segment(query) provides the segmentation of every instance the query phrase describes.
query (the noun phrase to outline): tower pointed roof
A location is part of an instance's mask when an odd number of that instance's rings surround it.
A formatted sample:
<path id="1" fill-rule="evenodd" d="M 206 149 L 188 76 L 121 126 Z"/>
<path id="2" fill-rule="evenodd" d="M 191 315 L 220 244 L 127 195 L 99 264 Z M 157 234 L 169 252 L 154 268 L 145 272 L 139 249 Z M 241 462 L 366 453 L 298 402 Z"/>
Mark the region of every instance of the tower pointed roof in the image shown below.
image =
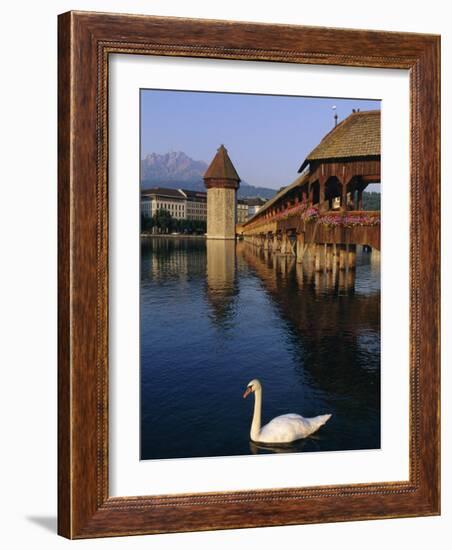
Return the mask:
<path id="1" fill-rule="evenodd" d="M 205 179 L 211 179 L 215 178 L 222 179 L 228 179 L 236 181 L 238 183 L 241 181 L 233 164 L 228 155 L 227 150 L 222 144 L 218 149 L 214 158 L 208 168 L 203 177 Z"/>

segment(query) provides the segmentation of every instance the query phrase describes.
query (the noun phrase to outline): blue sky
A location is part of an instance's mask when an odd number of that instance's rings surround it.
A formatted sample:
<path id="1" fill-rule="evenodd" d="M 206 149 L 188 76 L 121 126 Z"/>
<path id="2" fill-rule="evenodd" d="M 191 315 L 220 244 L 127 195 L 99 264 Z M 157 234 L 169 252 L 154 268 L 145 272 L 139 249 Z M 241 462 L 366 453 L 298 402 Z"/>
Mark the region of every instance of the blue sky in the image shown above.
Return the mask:
<path id="1" fill-rule="evenodd" d="M 297 177 L 297 171 L 305 157 L 334 125 L 332 105 L 337 107 L 338 121 L 343 120 L 355 108 L 366 110 L 380 108 L 380 101 L 370 100 L 240 94 L 154 90 L 141 90 L 141 158 L 152 152 L 163 154 L 170 151 L 182 151 L 195 160 L 202 160 L 209 163 L 221 144 L 225 145 L 241 179 L 252 185 L 277 189 L 290 183 Z"/>

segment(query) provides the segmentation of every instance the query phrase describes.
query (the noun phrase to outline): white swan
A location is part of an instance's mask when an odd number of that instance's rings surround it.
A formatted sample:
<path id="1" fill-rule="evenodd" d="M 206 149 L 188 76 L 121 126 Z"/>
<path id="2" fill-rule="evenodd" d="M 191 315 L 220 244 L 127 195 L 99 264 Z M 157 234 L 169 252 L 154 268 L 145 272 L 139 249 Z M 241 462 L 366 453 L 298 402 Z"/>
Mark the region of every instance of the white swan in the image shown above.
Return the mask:
<path id="1" fill-rule="evenodd" d="M 262 388 L 261 383 L 256 379 L 249 382 L 243 396 L 244 399 L 251 393 L 255 393 L 255 399 L 254 410 L 250 433 L 250 437 L 253 442 L 268 443 L 278 443 L 282 444 L 289 443 L 305 438 L 315 432 L 331 418 L 331 414 L 320 415 L 312 418 L 305 418 L 297 414 L 286 414 L 276 417 L 261 428 Z"/>

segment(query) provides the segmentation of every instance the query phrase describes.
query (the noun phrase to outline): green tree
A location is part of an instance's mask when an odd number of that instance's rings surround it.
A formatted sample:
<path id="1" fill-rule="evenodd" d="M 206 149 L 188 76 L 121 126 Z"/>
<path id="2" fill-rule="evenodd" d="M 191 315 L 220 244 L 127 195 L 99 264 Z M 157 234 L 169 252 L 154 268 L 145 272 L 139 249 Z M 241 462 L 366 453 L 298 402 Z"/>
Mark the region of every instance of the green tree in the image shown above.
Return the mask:
<path id="1" fill-rule="evenodd" d="M 154 225 L 154 220 L 152 217 L 141 214 L 141 231 L 151 231 Z"/>
<path id="2" fill-rule="evenodd" d="M 366 192 L 366 190 L 363 194 L 363 210 L 372 211 L 379 211 L 381 208 L 381 194 L 377 192 Z"/>
<path id="3" fill-rule="evenodd" d="M 174 221 L 170 213 L 165 209 L 158 209 L 153 217 L 154 225 L 158 228 L 159 232 L 163 233 L 167 233 L 171 232 L 173 227 Z"/>

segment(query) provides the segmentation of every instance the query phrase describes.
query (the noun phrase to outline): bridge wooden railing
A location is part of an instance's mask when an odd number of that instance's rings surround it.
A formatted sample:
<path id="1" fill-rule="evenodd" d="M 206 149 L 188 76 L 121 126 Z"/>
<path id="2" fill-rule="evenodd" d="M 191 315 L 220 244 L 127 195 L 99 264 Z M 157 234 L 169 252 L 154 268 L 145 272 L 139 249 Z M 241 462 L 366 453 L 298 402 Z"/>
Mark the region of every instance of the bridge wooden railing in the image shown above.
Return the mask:
<path id="1" fill-rule="evenodd" d="M 279 212 L 275 215 L 270 217 L 263 216 L 249 223 L 245 223 L 238 227 L 241 235 L 252 234 L 268 232 L 267 228 L 274 228 L 275 225 L 281 229 L 299 228 L 300 222 L 304 222 L 315 221 L 322 225 L 333 227 L 340 226 L 345 227 L 368 226 L 380 226 L 380 211 L 350 210 L 345 211 L 339 210 L 322 210 L 314 206 L 307 207 L 303 205 L 298 206 Z"/>
<path id="2" fill-rule="evenodd" d="M 274 216 L 258 218 L 237 228 L 237 234 L 245 236 L 254 236 L 285 233 L 304 234 L 305 242 L 320 243 L 343 243 L 366 244 L 380 250 L 380 211 L 357 211 L 349 210 L 345 211 L 321 210 L 316 207 L 300 205 L 278 213 Z"/>

